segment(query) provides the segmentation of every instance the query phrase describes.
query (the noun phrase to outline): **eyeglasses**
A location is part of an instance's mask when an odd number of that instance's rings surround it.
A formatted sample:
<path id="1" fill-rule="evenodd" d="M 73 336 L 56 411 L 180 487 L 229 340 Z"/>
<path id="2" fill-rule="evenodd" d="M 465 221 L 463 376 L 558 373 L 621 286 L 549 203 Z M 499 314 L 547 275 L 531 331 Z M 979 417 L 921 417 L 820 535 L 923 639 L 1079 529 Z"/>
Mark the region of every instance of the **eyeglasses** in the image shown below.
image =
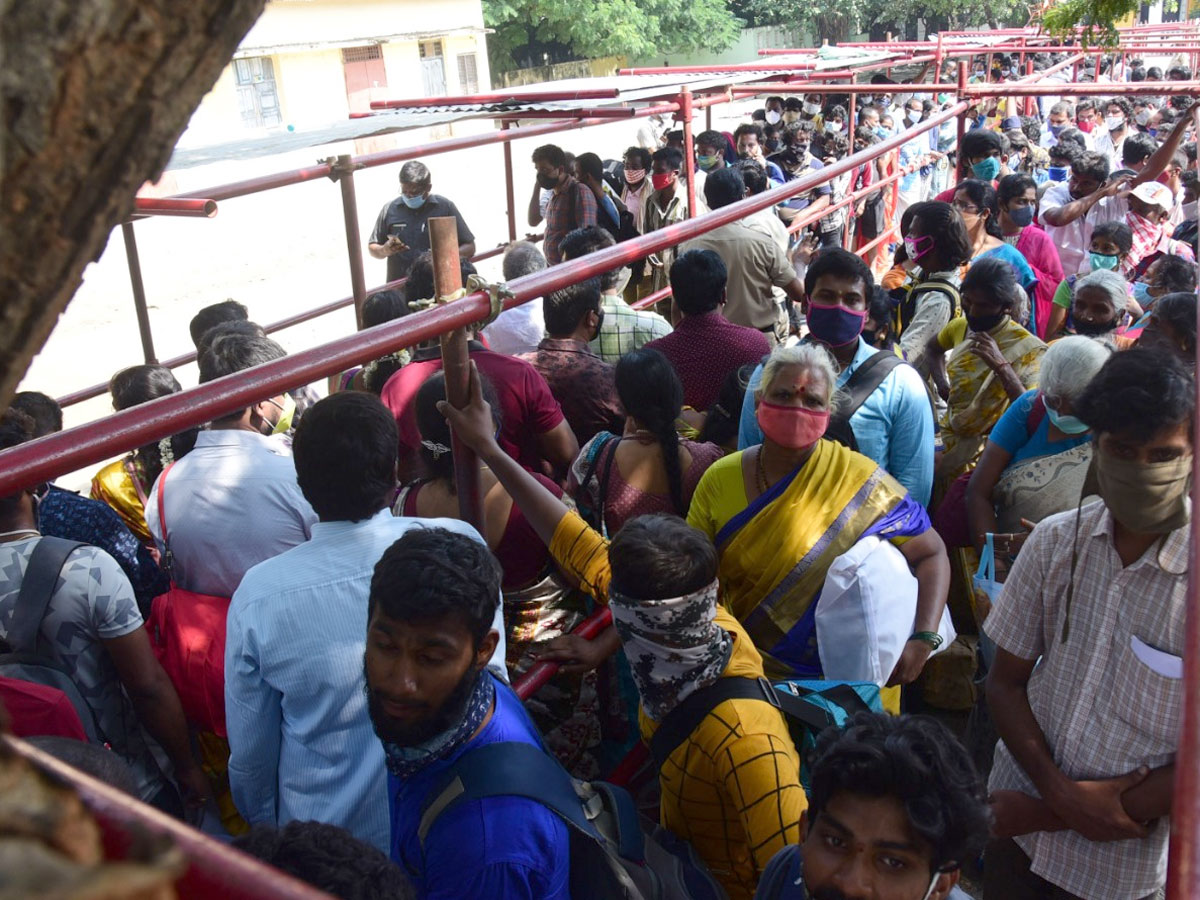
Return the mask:
<path id="1" fill-rule="evenodd" d="M 963 213 L 975 214 L 979 214 L 981 208 L 956 201 L 952 203 L 953 207 Z"/>

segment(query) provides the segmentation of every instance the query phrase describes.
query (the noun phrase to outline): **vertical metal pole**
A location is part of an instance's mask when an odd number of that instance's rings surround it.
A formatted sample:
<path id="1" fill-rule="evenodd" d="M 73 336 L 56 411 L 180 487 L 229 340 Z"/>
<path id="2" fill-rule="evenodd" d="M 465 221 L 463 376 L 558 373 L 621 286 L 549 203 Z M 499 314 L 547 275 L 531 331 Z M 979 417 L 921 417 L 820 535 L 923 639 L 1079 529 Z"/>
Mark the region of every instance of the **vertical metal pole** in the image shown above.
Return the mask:
<path id="1" fill-rule="evenodd" d="M 366 290 L 356 196 L 353 175 L 355 166 L 350 155 L 339 155 L 333 165 L 333 173 L 338 181 L 341 191 L 353 297 L 355 310 L 356 327 L 362 328 L 362 312 L 366 297 Z"/>
<path id="2" fill-rule="evenodd" d="M 957 127 L 956 160 L 956 184 L 963 180 L 964 164 L 961 147 L 966 130 L 966 118 L 969 111 L 965 111 L 958 116 Z M 958 61 L 958 100 L 966 100 L 967 72 L 967 65 L 965 61 Z"/>
<path id="3" fill-rule="evenodd" d="M 517 241 L 517 232 L 512 145 L 510 140 L 502 143 L 505 172 L 506 195 L 508 230 L 509 242 Z M 506 119 L 501 122 L 501 130 L 508 130 L 511 126 L 511 121 Z"/>
<path id="4" fill-rule="evenodd" d="M 696 204 L 697 200 L 694 144 L 693 135 L 693 96 L 690 88 L 685 86 L 679 96 L 680 109 L 679 114 L 682 120 L 684 137 L 684 148 L 683 153 L 686 179 L 687 183 L 687 212 L 688 218 L 696 217 Z"/>
<path id="5" fill-rule="evenodd" d="M 1033 115 L 1034 105 L 1038 99 L 1028 95 L 1024 100 L 1024 115 L 1029 116 Z M 1033 75 L 1034 71 L 1034 64 L 1032 59 L 1028 59 L 1025 64 L 1025 69 L 1024 74 L 1028 77 Z"/>
<path id="6" fill-rule="evenodd" d="M 705 107 L 705 130 L 712 130 L 712 106 L 711 104 Z"/>
<path id="7" fill-rule="evenodd" d="M 458 240 L 457 219 L 451 216 L 429 218 L 428 223 L 434 271 L 435 296 L 443 298 L 463 288 Z M 468 329 L 462 328 L 439 336 L 447 400 L 456 408 L 464 408 L 469 401 L 470 363 L 468 348 Z M 461 519 L 476 528 L 481 534 L 485 534 L 479 483 L 479 467 L 476 455 L 452 433 L 455 481 Z"/>
<path id="8" fill-rule="evenodd" d="M 857 124 L 856 115 L 856 94 L 852 91 L 849 95 L 848 108 L 848 118 L 847 123 L 848 129 L 849 153 L 854 154 L 854 141 Z M 852 247 L 856 203 L 851 203 L 846 207 L 845 224 L 843 235 L 843 247 Z M 853 191 L 854 178 L 852 174 L 849 184 L 848 192 Z M 855 78 L 852 74 L 848 81 L 852 86 L 855 82 Z"/>
<path id="9" fill-rule="evenodd" d="M 1094 77 L 1096 81 L 1098 81 L 1101 73 L 1101 62 L 1104 55 L 1098 52 L 1095 56 L 1095 64 Z"/>
<path id="10" fill-rule="evenodd" d="M 132 291 L 145 364 L 154 364 L 158 362 L 154 349 L 144 286 L 140 265 L 140 261 L 132 222 L 122 222 L 121 229 L 125 247 Z"/>
<path id="11" fill-rule="evenodd" d="M 935 83 L 940 82 L 942 69 L 943 57 L 943 34 L 940 29 L 937 36 L 937 44 L 935 52 L 935 74 L 933 80 Z"/>
<path id="12" fill-rule="evenodd" d="M 1200 892 L 1200 585 L 1197 581 L 1196 567 L 1200 562 L 1200 528 L 1193 519 L 1190 528 L 1190 548 L 1185 636 L 1181 733 L 1176 759 L 1166 891 L 1167 900 L 1190 900 Z M 1193 462 L 1193 505 L 1200 497 L 1200 454 Z M 1200 109 L 1193 113 L 1193 128 L 1200 128 Z M 1200 395 L 1200 382 L 1195 389 Z M 1196 353 L 1200 359 L 1200 344 Z M 1196 166 L 1200 172 L 1200 159 Z"/>

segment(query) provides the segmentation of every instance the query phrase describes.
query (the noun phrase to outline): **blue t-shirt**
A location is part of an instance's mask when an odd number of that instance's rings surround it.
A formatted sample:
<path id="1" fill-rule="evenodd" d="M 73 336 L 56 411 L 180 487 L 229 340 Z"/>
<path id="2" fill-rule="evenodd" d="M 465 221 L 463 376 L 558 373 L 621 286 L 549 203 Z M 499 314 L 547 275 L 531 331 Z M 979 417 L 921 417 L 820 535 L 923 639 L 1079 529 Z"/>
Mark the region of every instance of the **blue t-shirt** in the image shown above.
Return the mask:
<path id="1" fill-rule="evenodd" d="M 1014 273 L 1018 281 L 1032 300 L 1033 292 L 1038 282 L 1038 278 L 1022 254 L 1014 247 L 1006 243 L 978 255 L 977 259 L 981 259 L 994 256 L 1008 263 L 1014 269 Z"/>
<path id="2" fill-rule="evenodd" d="M 1022 394 L 1001 416 L 989 435 L 990 440 L 1012 455 L 1009 465 L 1037 458 L 1064 452 L 1091 441 L 1090 432 L 1051 442 L 1049 438 L 1050 417 L 1044 413 L 1033 434 L 1029 434 L 1028 426 L 1030 413 L 1038 393 L 1037 388 Z"/>
<path id="3" fill-rule="evenodd" d="M 518 741 L 542 746 L 535 727 L 513 691 L 497 679 L 494 715 L 480 733 L 456 752 L 402 781 L 388 773 L 391 820 L 391 859 L 407 870 L 422 900 L 462 900 L 466 898 L 500 898 L 522 900 L 569 900 L 569 835 L 560 817 L 539 803 L 521 797 L 500 797 L 463 801 L 438 817 L 426 836 L 424 861 L 417 833 L 422 809 L 448 768 L 466 751 L 488 743 Z"/>

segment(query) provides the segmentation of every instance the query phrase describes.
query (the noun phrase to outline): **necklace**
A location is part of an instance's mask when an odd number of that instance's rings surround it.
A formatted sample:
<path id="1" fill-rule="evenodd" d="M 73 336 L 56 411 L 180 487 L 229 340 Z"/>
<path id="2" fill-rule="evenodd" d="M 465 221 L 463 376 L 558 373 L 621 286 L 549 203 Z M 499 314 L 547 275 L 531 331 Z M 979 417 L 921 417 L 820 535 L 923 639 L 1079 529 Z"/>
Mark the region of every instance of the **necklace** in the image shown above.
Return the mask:
<path id="1" fill-rule="evenodd" d="M 756 482 L 760 495 L 766 493 L 769 486 L 767 482 L 763 458 L 765 454 L 765 445 L 760 445 L 758 453 L 756 457 Z"/>
<path id="2" fill-rule="evenodd" d="M 0 540 L 7 541 L 21 539 L 16 536 L 41 536 L 41 532 L 36 529 L 19 529 L 11 531 L 0 532 Z"/>
<path id="3" fill-rule="evenodd" d="M 648 444 L 658 443 L 658 437 L 651 432 L 645 429 L 636 429 L 630 436 L 639 443 Z"/>

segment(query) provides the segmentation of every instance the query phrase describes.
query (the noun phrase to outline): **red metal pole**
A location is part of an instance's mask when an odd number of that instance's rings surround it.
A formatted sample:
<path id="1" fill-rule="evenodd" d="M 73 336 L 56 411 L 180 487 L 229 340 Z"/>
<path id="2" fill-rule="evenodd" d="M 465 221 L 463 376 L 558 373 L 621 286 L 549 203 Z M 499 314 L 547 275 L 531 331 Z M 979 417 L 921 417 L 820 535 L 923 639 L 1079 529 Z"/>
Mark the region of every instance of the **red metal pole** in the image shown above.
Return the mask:
<path id="1" fill-rule="evenodd" d="M 148 197 L 135 197 L 135 214 L 143 216 L 164 216 L 213 218 L 219 209 L 215 200 L 205 198 L 187 199 Z"/>
<path id="2" fill-rule="evenodd" d="M 501 104 L 509 102 L 558 102 L 588 100 L 614 99 L 620 96 L 620 89 L 615 88 L 592 88 L 576 90 L 518 90 L 469 95 L 440 96 L 431 98 L 374 100 L 369 104 L 372 110 L 440 107 L 444 106 Z"/>
<path id="3" fill-rule="evenodd" d="M 463 288 L 459 253 L 457 220 L 454 216 L 431 217 L 428 221 L 434 272 L 435 297 L 448 297 Z M 460 410 L 470 402 L 470 360 L 468 350 L 468 329 L 463 327 L 440 335 L 440 344 L 447 401 Z M 452 434 L 455 482 L 460 518 L 485 534 L 479 482 L 479 463 L 473 450 L 459 440 L 457 434 Z"/>
<path id="4" fill-rule="evenodd" d="M 1033 113 L 1033 104 L 1036 102 L 1033 97 L 1026 97 L 1024 104 L 1024 116 L 1031 116 Z M 1032 59 L 1028 59 L 1025 64 L 1025 74 L 1027 78 L 1033 76 L 1034 72 L 1034 64 Z"/>
<path id="5" fill-rule="evenodd" d="M 339 155 L 333 168 L 333 172 L 339 183 L 343 207 L 345 232 L 346 236 L 351 277 L 352 294 L 354 298 L 356 328 L 362 328 L 362 311 L 366 296 L 366 291 L 362 252 L 362 247 L 353 174 L 356 167 L 349 155 Z"/>
<path id="6" fill-rule="evenodd" d="M 530 667 L 524 674 L 512 683 L 512 688 L 519 698 L 524 701 L 533 695 L 545 685 L 559 668 L 559 664 L 550 662 L 539 662 Z M 608 607 L 604 606 L 593 613 L 577 626 L 571 633 L 587 640 L 592 640 L 612 624 L 612 613 Z"/>
<path id="7" fill-rule="evenodd" d="M 511 142 L 505 142 L 502 144 L 505 173 L 506 199 L 506 214 L 508 226 L 508 236 L 510 242 L 517 241 L 516 206 L 514 184 L 514 168 Z M 508 130 L 511 126 L 511 120 L 501 120 L 501 130 Z"/>
<path id="8" fill-rule="evenodd" d="M 687 185 L 687 218 L 694 218 L 697 213 L 696 173 L 693 132 L 693 96 L 689 87 L 684 86 L 679 96 L 680 116 L 682 120 L 684 141 L 683 155 Z"/>
<path id="9" fill-rule="evenodd" d="M 194 425 L 204 423 L 295 386 L 311 382 L 484 318 L 491 309 L 486 293 L 478 292 L 459 302 L 418 313 L 156 400 L 116 413 L 102 420 L 43 437 L 0 452 L 0 496 L 94 464 Z M 825 168 L 690 220 L 684 221 L 510 282 L 514 297 L 504 303 L 509 308 L 581 280 L 601 274 L 796 196 L 912 139 L 962 113 L 966 105 L 960 102 L 911 128 L 880 142 L 868 151 L 853 154 Z"/>
<path id="10" fill-rule="evenodd" d="M 956 159 L 956 175 L 955 184 L 963 180 L 964 162 L 960 148 L 967 129 L 966 124 L 967 112 L 965 108 L 958 117 L 957 126 Z M 957 93 L 960 103 L 967 98 L 967 63 L 960 60 L 958 64 L 958 80 Z"/>

